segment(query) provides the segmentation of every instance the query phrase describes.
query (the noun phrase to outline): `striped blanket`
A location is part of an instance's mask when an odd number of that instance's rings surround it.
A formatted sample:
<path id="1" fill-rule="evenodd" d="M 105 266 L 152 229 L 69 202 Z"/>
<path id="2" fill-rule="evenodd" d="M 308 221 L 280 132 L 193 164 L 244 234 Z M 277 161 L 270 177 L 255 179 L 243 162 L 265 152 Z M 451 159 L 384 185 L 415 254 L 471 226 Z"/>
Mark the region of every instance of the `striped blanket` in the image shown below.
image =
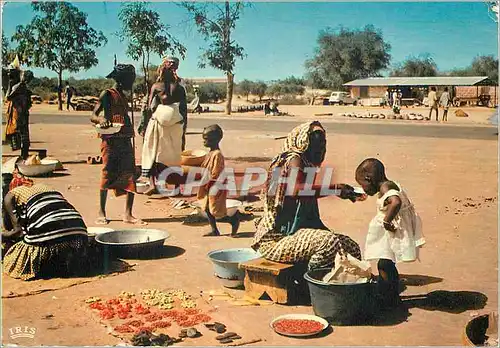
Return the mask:
<path id="1" fill-rule="evenodd" d="M 24 235 L 24 242 L 33 244 L 53 240 L 72 235 L 87 235 L 87 229 L 82 217 L 74 207 L 58 192 L 44 192 L 33 196 L 16 213 L 20 220 Z"/>

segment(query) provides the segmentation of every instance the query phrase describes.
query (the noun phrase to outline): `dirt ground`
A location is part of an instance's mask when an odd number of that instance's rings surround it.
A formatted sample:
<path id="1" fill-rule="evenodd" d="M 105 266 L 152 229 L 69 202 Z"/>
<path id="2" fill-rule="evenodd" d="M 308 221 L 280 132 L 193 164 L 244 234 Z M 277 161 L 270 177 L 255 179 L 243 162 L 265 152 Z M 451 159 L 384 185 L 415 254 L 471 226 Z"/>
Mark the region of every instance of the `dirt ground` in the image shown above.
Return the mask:
<path id="1" fill-rule="evenodd" d="M 386 163 L 388 178 L 398 181 L 405 187 L 423 220 L 427 243 L 421 253 L 421 262 L 397 265 L 407 286 L 402 295 L 407 311 L 388 313 L 379 323 L 368 326 L 335 326 L 332 333 L 322 337 L 300 340 L 278 336 L 269 327 L 270 320 L 279 315 L 290 313 L 314 314 L 312 307 L 298 306 L 232 307 L 224 302 L 215 303 L 220 313 L 263 340 L 259 345 L 273 346 L 302 345 L 332 346 L 371 345 L 461 345 L 462 331 L 472 315 L 498 309 L 498 224 L 497 213 L 498 141 L 478 140 L 367 136 L 328 134 L 327 164 L 335 167 L 337 181 L 354 184 L 354 169 L 363 158 L 376 156 Z M 166 244 L 177 247 L 178 253 L 160 259 L 129 261 L 137 264 L 134 271 L 60 290 L 24 297 L 2 299 L 3 342 L 22 345 L 113 345 L 121 343 L 81 309 L 81 301 L 91 296 L 112 297 L 123 290 L 135 292 L 145 288 L 181 288 L 194 295 L 204 291 L 223 288 L 213 274 L 212 266 L 206 255 L 213 249 L 249 246 L 255 229 L 252 221 L 242 223 L 240 238 L 228 238 L 229 226 L 220 226 L 224 236 L 206 239 L 201 236 L 208 226 L 186 226 L 170 216 L 169 200 L 151 200 L 138 194 L 135 205 L 135 214 L 148 221 L 151 228 L 166 229 L 171 235 Z M 79 160 L 99 153 L 99 142 L 92 129 L 76 125 L 59 125 L 37 124 L 32 131 L 35 143 L 63 162 Z M 61 191 L 82 214 L 88 226 L 93 226 L 98 206 L 98 187 L 100 167 L 83 164 L 65 164 L 66 174 L 40 179 Z M 350 236 L 363 246 L 368 223 L 375 213 L 375 198 L 356 204 L 330 197 L 319 200 L 323 222 L 332 229 Z M 282 143 L 271 138 L 249 132 L 226 130 L 221 146 L 229 164 L 238 167 L 267 166 L 269 159 L 279 151 Z M 125 225 L 120 222 L 125 204 L 124 199 L 111 197 L 108 203 L 108 217 L 114 220 L 109 227 L 117 229 Z M 34 338 L 10 338 L 8 329 L 17 326 L 37 328 Z M 189 135 L 188 148 L 202 148 L 200 135 Z M 483 123 L 493 110 L 485 109 L 490 113 L 478 112 L 474 122 Z M 232 290 L 233 295 L 243 296 L 243 291 Z M 418 294 L 417 300 L 407 297 Z M 335 108 L 335 114 L 342 112 L 340 108 Z M 303 107 L 289 107 L 296 111 Z"/>

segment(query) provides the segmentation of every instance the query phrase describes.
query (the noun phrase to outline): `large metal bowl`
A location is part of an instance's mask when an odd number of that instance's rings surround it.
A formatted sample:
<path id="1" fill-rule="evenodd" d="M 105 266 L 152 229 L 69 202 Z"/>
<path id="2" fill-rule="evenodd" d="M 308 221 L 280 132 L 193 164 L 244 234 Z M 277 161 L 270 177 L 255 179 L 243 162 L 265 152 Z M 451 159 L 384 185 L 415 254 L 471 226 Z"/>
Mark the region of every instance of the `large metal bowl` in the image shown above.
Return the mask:
<path id="1" fill-rule="evenodd" d="M 165 240 L 171 235 L 166 231 L 154 229 L 130 229 L 128 230 L 117 230 L 96 235 L 95 240 L 99 243 L 110 249 L 110 251 L 117 253 L 123 256 L 129 256 L 159 248 L 163 246 Z"/>
<path id="2" fill-rule="evenodd" d="M 28 165 L 21 163 L 17 164 L 19 170 L 24 176 L 33 177 L 44 175 L 51 173 L 57 168 L 58 162 L 57 160 L 46 159 L 42 159 L 41 164 L 37 165 Z"/>

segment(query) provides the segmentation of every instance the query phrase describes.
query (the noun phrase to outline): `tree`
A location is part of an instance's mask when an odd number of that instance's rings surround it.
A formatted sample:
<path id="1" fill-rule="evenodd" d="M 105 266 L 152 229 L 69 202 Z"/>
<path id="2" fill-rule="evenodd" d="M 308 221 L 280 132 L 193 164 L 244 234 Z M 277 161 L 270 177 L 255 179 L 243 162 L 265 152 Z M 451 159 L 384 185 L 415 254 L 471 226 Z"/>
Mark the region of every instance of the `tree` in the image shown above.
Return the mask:
<path id="1" fill-rule="evenodd" d="M 72 4 L 65 2 L 32 2 L 32 9 L 36 12 L 29 25 L 18 25 L 12 40 L 18 43 L 16 51 L 20 56 L 20 60 L 30 66 L 49 69 L 58 74 L 58 94 L 59 110 L 62 110 L 62 75 L 64 71 L 77 72 L 82 69 L 87 70 L 99 63 L 94 49 L 106 44 L 107 40 L 101 31 L 97 32 L 87 24 L 87 15 Z"/>
<path id="2" fill-rule="evenodd" d="M 262 99 L 266 93 L 266 91 L 268 87 L 266 83 L 262 81 L 258 81 L 253 84 L 251 92 L 253 95 L 257 95 L 259 97 L 259 101 L 262 101 Z"/>
<path id="3" fill-rule="evenodd" d="M 390 74 L 391 76 L 410 77 L 424 77 L 437 76 L 438 72 L 437 65 L 429 54 L 425 54 L 418 57 L 409 56 L 403 63 L 396 66 Z"/>
<path id="4" fill-rule="evenodd" d="M 324 89 L 328 87 L 325 83 L 321 77 L 321 76 L 317 70 L 314 70 L 307 73 L 306 74 L 305 82 L 307 86 L 311 88 L 311 96 L 310 105 L 314 105 L 316 98 L 320 95 L 315 91 L 318 89 Z"/>
<path id="5" fill-rule="evenodd" d="M 389 53 L 391 46 L 384 41 L 381 31 L 370 25 L 361 30 L 350 30 L 342 27 L 336 31 L 329 29 L 320 32 L 317 42 L 318 46 L 315 51 L 315 56 L 306 62 L 306 67 L 309 73 L 314 72 L 324 85 L 330 88 L 341 88 L 344 83 L 355 79 L 378 76 L 380 70 L 385 69 L 389 66 L 390 58 Z"/>
<path id="6" fill-rule="evenodd" d="M 9 42 L 2 30 L 2 66 L 5 67 L 9 65 L 15 57 L 15 53 L 11 48 L 9 44 Z"/>
<path id="7" fill-rule="evenodd" d="M 144 83 L 146 90 L 145 92 L 148 97 L 150 92 L 149 77 L 150 73 L 149 66 L 151 54 L 156 54 L 161 56 L 168 52 L 175 53 L 179 53 L 183 59 L 185 56 L 186 48 L 167 31 L 171 28 L 163 23 L 159 15 L 156 11 L 149 9 L 149 4 L 144 2 L 130 2 L 122 5 L 118 16 L 122 23 L 121 29 L 117 34 L 120 40 L 128 42 L 126 53 L 129 57 L 136 61 L 141 60 L 142 70 L 144 73 Z"/>
<path id="8" fill-rule="evenodd" d="M 302 95 L 305 90 L 305 84 L 304 80 L 293 76 L 292 76 L 283 80 L 279 80 L 274 82 L 268 87 L 267 92 L 274 97 L 278 98 L 283 95 Z"/>
<path id="9" fill-rule="evenodd" d="M 248 100 L 249 95 L 252 91 L 253 85 L 254 83 L 251 81 L 245 79 L 237 85 L 238 91 L 239 89 L 239 93 L 246 97 L 247 102 Z"/>
<path id="10" fill-rule="evenodd" d="M 498 83 L 498 59 L 491 55 L 487 56 L 478 56 L 474 58 L 470 66 L 462 69 L 456 69 L 451 71 L 449 75 L 462 76 L 488 76 L 492 80 Z"/>
<path id="11" fill-rule="evenodd" d="M 199 67 L 204 68 L 208 65 L 225 73 L 227 79 L 226 94 L 226 113 L 231 115 L 231 108 L 234 84 L 234 70 L 236 59 L 244 59 L 244 49 L 234 41 L 231 36 L 245 5 L 239 1 L 232 3 L 225 1 L 223 5 L 215 3 L 209 4 L 204 3 L 186 2 L 181 3 L 181 6 L 186 9 L 194 21 L 200 33 L 208 43 L 208 46 L 201 57 Z"/>

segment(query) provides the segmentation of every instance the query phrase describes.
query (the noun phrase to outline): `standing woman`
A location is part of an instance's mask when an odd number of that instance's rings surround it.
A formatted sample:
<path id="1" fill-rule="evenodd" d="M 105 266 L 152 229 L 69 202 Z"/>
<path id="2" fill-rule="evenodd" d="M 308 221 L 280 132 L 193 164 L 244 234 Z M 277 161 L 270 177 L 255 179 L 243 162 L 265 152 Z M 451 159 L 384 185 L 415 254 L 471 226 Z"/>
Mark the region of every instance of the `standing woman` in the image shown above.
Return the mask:
<path id="1" fill-rule="evenodd" d="M 186 93 L 185 88 L 180 84 L 181 80 L 176 73 L 179 63 L 177 58 L 170 57 L 165 59 L 158 69 L 158 78 L 156 83 L 152 86 L 150 94 L 149 105 L 150 111 L 152 115 L 147 125 L 144 135 L 144 140 L 142 154 L 142 177 L 149 179 L 150 185 L 150 190 L 145 193 L 150 194 L 156 191 L 154 178 L 158 176 L 167 166 L 180 166 L 181 153 L 185 147 L 185 133 L 187 125 L 187 110 Z"/>
<path id="2" fill-rule="evenodd" d="M 129 108 L 125 90 L 131 90 L 136 77 L 134 65 L 117 64 L 107 78 L 116 80 L 114 86 L 102 92 L 98 103 L 91 118 L 91 122 L 105 128 L 109 127 L 112 123 L 119 123 L 124 124 L 118 133 L 107 135 L 101 135 L 101 156 L 103 160 L 103 165 L 100 187 L 100 208 L 96 224 L 104 225 L 109 223 L 106 214 L 107 190 L 114 190 L 116 197 L 126 195 L 126 208 L 123 222 L 131 224 L 145 225 L 146 223 L 139 219 L 134 217 L 132 213 L 134 197 L 136 191 L 135 176 L 135 156 L 131 140 L 135 135 L 130 118 L 128 114 Z"/>
<path id="3" fill-rule="evenodd" d="M 20 69 L 18 57 L 14 61 L 9 67 L 7 71 L 8 83 L 8 88 L 6 92 L 7 116 L 7 123 L 5 127 L 5 133 L 6 139 L 11 145 L 13 151 L 21 150 L 21 156 L 25 161 L 28 157 L 30 144 L 29 127 L 29 110 L 31 107 L 31 91 L 27 88 L 27 84 L 32 79 L 33 75 L 29 70 L 23 73 Z"/>

